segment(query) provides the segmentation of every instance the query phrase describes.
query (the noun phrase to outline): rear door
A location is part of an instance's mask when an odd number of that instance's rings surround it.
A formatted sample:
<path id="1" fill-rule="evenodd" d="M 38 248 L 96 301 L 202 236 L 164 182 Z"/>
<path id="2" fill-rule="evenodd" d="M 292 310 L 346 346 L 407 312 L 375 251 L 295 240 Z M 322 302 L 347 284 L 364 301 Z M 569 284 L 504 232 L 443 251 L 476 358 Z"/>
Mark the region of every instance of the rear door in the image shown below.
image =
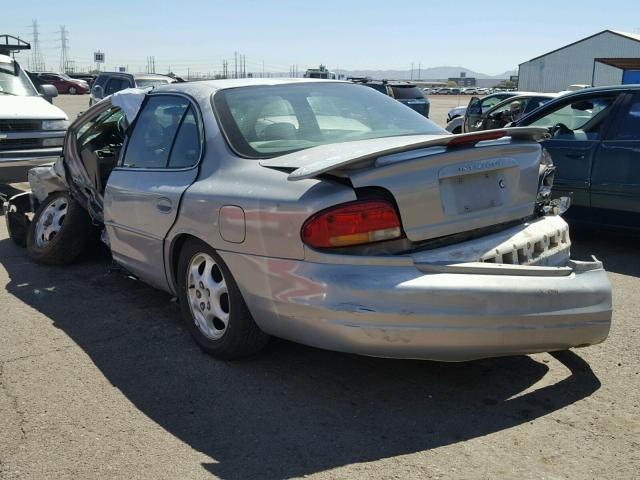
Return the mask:
<path id="1" fill-rule="evenodd" d="M 178 94 L 153 94 L 148 97 L 132 127 L 118 166 L 112 172 L 106 185 L 104 217 L 114 260 L 147 282 L 161 288 L 166 288 L 163 251 L 164 240 L 168 231 L 175 222 L 183 193 L 197 179 L 198 165 L 204 150 L 203 141 L 202 121 L 196 104 L 186 96 Z"/>
<path id="2" fill-rule="evenodd" d="M 559 196 L 572 194 L 572 204 L 576 207 L 571 212 L 575 214 L 589 214 L 580 209 L 590 207 L 590 186 L 593 161 L 601 144 L 602 138 L 612 120 L 618 94 L 594 93 L 594 94 L 575 97 L 558 102 L 525 119 L 519 126 L 529 126 L 548 127 L 552 133 L 552 138 L 545 140 L 542 144 L 550 153 L 557 168 L 554 183 L 554 195 Z"/>
<path id="3" fill-rule="evenodd" d="M 626 95 L 621 106 L 620 111 L 608 132 L 594 160 L 591 184 L 591 207 L 598 209 L 595 213 L 598 217 L 599 222 L 619 225 L 640 226 L 640 93 Z"/>

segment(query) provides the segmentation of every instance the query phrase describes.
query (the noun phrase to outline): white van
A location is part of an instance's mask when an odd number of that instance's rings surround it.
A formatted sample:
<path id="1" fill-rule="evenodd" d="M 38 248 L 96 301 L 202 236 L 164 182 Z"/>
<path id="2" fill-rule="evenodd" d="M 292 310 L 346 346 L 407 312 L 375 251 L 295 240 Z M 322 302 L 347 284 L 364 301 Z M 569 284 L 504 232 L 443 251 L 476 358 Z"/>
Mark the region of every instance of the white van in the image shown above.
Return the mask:
<path id="1" fill-rule="evenodd" d="M 49 103 L 46 99 L 57 96 L 57 91 L 53 85 L 45 85 L 41 87 L 42 94 L 38 93 L 28 76 L 18 63 L 9 56 L 0 54 L 0 184 L 23 182 L 27 181 L 27 172 L 31 167 L 53 163 L 60 157 L 65 134 L 69 123 L 67 116 L 61 109 Z"/>

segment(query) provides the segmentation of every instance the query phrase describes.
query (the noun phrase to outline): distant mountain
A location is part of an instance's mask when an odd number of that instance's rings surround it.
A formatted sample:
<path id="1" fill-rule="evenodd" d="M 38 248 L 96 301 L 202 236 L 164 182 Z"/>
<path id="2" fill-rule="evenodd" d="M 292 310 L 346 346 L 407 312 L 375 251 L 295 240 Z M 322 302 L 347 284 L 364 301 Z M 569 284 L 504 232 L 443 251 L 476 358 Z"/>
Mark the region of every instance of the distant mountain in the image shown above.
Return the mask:
<path id="1" fill-rule="evenodd" d="M 498 75 L 493 76 L 473 71 L 463 67 L 442 66 L 438 67 L 424 68 L 419 71 L 415 68 L 412 75 L 411 70 L 337 70 L 336 73 L 342 74 L 348 77 L 370 77 L 373 79 L 399 79 L 406 80 L 410 79 L 433 80 L 445 80 L 452 77 L 459 77 L 461 72 L 465 73 L 467 77 L 474 77 L 478 79 L 494 79 L 499 80 L 504 79 L 508 79 L 510 75 L 515 75 L 516 71 L 508 71 Z"/>

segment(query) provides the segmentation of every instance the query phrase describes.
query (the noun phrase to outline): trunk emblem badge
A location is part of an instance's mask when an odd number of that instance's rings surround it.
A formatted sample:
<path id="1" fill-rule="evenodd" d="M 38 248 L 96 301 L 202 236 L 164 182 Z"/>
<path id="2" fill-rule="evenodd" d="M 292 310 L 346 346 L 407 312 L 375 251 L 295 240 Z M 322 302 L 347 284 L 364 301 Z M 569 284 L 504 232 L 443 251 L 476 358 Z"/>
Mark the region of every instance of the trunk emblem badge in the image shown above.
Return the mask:
<path id="1" fill-rule="evenodd" d="M 505 183 L 503 179 L 500 179 L 498 183 L 500 188 L 503 189 L 505 188 Z"/>

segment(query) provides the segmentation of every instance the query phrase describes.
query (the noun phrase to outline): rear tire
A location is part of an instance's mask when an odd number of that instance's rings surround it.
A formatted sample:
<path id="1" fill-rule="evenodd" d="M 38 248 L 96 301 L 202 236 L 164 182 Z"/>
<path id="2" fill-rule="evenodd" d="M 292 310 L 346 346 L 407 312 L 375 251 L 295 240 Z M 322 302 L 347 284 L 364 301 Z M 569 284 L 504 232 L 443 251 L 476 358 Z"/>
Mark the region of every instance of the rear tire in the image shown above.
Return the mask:
<path id="1" fill-rule="evenodd" d="M 37 263 L 59 265 L 65 265 L 74 262 L 83 251 L 91 234 L 92 223 L 88 214 L 67 192 L 55 192 L 47 197 L 38 208 L 30 225 L 27 234 L 26 245 L 29 256 Z"/>
<path id="2" fill-rule="evenodd" d="M 195 239 L 186 240 L 182 248 L 178 265 L 178 293 L 182 315 L 192 336 L 203 351 L 219 359 L 230 360 L 250 356 L 262 350 L 270 337 L 260 329 L 253 319 L 238 287 L 231 273 L 215 250 L 203 242 Z"/>

